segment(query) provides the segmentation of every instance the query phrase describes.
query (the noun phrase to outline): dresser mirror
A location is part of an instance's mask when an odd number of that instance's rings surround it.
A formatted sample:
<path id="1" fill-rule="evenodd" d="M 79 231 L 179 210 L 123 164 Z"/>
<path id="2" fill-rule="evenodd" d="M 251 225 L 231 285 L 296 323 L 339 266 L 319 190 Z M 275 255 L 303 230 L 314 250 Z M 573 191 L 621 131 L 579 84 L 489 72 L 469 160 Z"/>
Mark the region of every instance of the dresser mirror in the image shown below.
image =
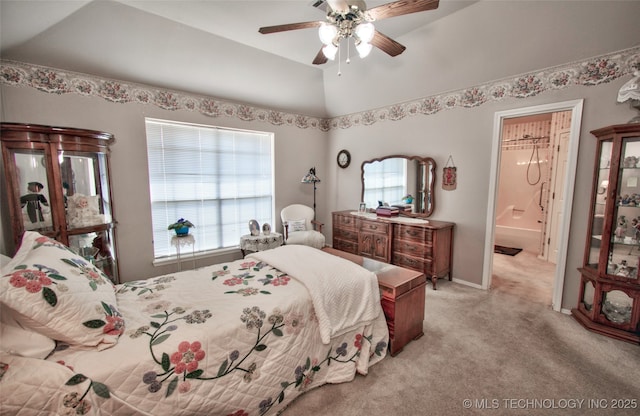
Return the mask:
<path id="1" fill-rule="evenodd" d="M 404 211 L 402 215 L 407 215 L 419 217 L 429 217 L 435 209 L 435 196 L 434 189 L 436 164 L 433 158 L 426 157 L 395 155 L 391 155 L 363 162 L 361 168 L 361 179 L 362 183 L 361 200 L 366 204 L 367 210 L 379 206 L 379 201 L 391 205 L 402 205 L 411 207 L 411 211 Z M 409 195 L 413 198 L 410 203 L 405 197 Z"/>

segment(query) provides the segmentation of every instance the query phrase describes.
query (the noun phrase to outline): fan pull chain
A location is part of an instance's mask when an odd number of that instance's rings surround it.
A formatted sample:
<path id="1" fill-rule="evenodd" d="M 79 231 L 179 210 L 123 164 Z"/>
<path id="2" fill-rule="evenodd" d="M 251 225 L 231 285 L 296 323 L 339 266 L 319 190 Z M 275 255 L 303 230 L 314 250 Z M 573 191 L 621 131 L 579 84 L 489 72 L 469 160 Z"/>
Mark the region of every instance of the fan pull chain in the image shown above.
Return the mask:
<path id="1" fill-rule="evenodd" d="M 339 41 L 338 46 L 338 71 L 337 75 L 340 76 L 341 76 L 341 44 Z"/>
<path id="2" fill-rule="evenodd" d="M 347 38 L 347 56 L 346 63 L 349 64 L 350 64 L 350 45 L 349 38 Z"/>

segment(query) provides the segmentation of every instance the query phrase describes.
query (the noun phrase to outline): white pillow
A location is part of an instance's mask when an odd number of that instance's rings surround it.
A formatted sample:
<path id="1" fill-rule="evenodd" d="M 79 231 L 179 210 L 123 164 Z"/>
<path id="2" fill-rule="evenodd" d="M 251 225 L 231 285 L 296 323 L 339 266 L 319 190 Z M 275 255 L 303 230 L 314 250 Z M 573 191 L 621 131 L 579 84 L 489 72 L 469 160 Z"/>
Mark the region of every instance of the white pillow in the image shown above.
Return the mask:
<path id="1" fill-rule="evenodd" d="M 47 336 L 52 339 L 66 342 L 72 345 L 95 346 L 99 349 L 107 348 L 115 344 L 124 329 L 124 322 L 117 308 L 115 289 L 112 283 L 106 275 L 92 264 L 59 242 L 33 231 L 26 231 L 23 236 L 21 246 L 12 260 L 3 268 L 0 277 L 0 301 L 13 310 L 17 321 L 23 326 Z"/>
<path id="2" fill-rule="evenodd" d="M 47 357 L 54 349 L 56 345 L 54 340 L 46 336 L 23 327 L 19 324 L 10 308 L 0 303 L 0 350 L 15 355 L 32 358 L 43 359 Z"/>
<path id="3" fill-rule="evenodd" d="M 300 220 L 291 220 L 287 221 L 288 227 L 288 232 L 291 233 L 299 231 L 306 231 L 306 220 L 302 219 Z"/>

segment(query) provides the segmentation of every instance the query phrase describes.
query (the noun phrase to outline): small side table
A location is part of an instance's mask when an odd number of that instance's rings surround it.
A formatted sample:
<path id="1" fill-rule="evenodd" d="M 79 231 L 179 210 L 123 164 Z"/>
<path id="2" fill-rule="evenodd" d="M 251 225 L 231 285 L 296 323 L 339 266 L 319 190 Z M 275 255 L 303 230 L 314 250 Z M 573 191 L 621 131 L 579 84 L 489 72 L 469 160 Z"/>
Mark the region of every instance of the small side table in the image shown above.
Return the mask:
<path id="1" fill-rule="evenodd" d="M 268 234 L 261 233 L 260 235 L 254 236 L 250 234 L 244 235 L 240 238 L 240 247 L 243 257 L 245 256 L 247 250 L 255 252 L 271 249 L 281 246 L 284 243 L 283 234 L 275 232 L 271 232 Z"/>
<path id="2" fill-rule="evenodd" d="M 181 270 L 181 248 L 191 246 L 192 248 L 192 253 L 193 267 L 195 270 L 195 239 L 193 235 L 188 234 L 183 236 L 176 235 L 172 237 L 171 242 L 172 246 L 176 247 L 177 260 L 178 266 L 178 272 L 182 271 Z"/>

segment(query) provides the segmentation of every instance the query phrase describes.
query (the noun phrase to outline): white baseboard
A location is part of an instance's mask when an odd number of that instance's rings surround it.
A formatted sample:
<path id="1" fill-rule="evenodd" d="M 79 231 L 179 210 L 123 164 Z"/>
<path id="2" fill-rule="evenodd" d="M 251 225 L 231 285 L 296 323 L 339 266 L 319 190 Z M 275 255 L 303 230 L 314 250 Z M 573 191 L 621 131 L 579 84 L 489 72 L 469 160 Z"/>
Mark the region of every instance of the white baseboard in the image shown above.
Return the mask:
<path id="1" fill-rule="evenodd" d="M 472 287 L 478 289 L 483 290 L 482 286 L 478 284 L 473 283 L 466 281 L 454 278 L 451 280 L 456 283 Z"/>

